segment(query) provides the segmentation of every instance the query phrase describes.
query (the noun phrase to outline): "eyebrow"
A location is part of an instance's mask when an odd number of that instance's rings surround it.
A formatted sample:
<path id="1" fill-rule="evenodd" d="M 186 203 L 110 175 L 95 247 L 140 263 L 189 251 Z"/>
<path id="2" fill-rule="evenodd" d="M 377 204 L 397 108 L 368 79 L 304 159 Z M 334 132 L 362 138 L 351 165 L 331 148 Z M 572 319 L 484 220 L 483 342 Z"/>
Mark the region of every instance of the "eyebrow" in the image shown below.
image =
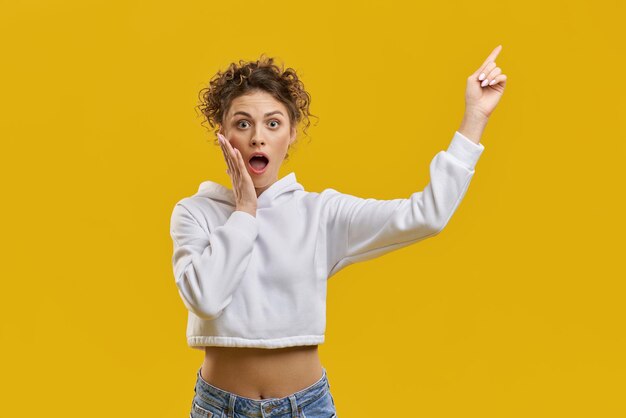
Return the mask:
<path id="1" fill-rule="evenodd" d="M 269 112 L 264 115 L 266 117 L 275 114 L 281 114 L 283 117 L 284 115 L 281 111 L 277 110 L 274 110 L 276 111 Z M 248 113 L 243 111 L 238 111 L 233 114 L 233 117 L 238 114 L 241 114 L 251 118 L 253 117 Z"/>

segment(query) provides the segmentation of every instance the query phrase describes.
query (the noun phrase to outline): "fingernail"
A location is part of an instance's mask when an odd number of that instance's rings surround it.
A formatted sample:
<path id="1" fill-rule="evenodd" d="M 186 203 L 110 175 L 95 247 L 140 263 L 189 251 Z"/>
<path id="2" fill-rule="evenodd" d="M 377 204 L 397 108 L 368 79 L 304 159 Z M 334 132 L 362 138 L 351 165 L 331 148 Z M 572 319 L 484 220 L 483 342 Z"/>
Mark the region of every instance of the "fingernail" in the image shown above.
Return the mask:
<path id="1" fill-rule="evenodd" d="M 485 79 L 481 84 L 481 87 L 483 87 L 487 85 L 488 84 L 488 80 Z"/>
<path id="2" fill-rule="evenodd" d="M 491 85 L 492 85 L 496 83 L 496 80 L 495 79 L 493 80 L 488 84 Z"/>
<path id="3" fill-rule="evenodd" d="M 486 77 L 486 74 L 481 72 L 480 76 L 479 76 L 478 80 L 481 81 Z"/>

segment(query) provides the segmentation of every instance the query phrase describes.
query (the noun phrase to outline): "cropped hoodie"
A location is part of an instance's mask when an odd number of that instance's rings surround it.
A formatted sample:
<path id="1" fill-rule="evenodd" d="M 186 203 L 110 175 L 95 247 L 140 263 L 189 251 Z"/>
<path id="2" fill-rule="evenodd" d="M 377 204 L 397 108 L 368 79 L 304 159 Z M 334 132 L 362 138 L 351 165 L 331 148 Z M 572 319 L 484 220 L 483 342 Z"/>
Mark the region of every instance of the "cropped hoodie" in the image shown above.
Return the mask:
<path id="1" fill-rule="evenodd" d="M 384 200 L 357 197 L 328 188 L 320 192 L 307 192 L 292 172 L 279 179 L 258 196 L 256 216 L 235 209 L 235 198 L 232 190 L 212 181 L 203 181 L 194 195 L 182 198 L 175 204 L 171 215 L 170 232 L 173 243 L 173 272 L 178 292 L 188 312 L 186 336 L 189 347 L 200 349 L 204 346 L 217 346 L 275 348 L 302 345 L 315 345 L 323 343 L 325 337 L 327 280 L 350 264 L 371 259 L 436 235 L 444 228 L 464 197 L 474 173 L 474 168 L 484 148 L 456 131 L 447 149 L 436 154 L 430 164 L 430 181 L 423 190 L 414 192 L 409 197 Z"/>

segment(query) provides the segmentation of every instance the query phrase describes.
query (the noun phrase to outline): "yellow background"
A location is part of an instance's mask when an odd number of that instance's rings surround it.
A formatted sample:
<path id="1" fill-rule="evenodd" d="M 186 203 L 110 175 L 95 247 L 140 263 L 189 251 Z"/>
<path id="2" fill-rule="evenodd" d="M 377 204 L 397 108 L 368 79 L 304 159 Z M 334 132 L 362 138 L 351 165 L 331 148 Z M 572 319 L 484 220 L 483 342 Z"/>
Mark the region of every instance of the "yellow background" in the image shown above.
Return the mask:
<path id="1" fill-rule="evenodd" d="M 392 1 L 275 2 L 38 1 L 1 2 L 0 35 L 2 40 L 1 93 L 3 264 L 0 309 L 0 416 L 95 417 L 187 417 L 203 352 L 188 348 L 185 338 L 186 311 L 176 290 L 171 265 L 170 213 L 176 201 L 195 192 L 200 181 L 210 179 L 231 187 L 223 158 L 195 109 L 198 92 L 217 71 L 233 61 L 255 59 L 264 52 L 298 71 L 312 97 L 311 111 L 319 117 L 281 170 L 281 177 L 294 170 L 307 191 L 320 191 L 328 187 L 364 197 L 387 199 L 407 196 L 427 185 L 430 159 L 448 145 L 463 116 L 466 79 L 499 43 L 504 46 L 496 62 L 508 77 L 508 86 L 482 137 L 485 148 L 466 196 L 445 230 L 436 237 L 342 271 L 329 280 L 326 342 L 319 347 L 340 417 L 626 417 L 626 350 L 624 263 L 624 170 L 625 154 L 624 3 L 619 1 L 404 2 Z"/>

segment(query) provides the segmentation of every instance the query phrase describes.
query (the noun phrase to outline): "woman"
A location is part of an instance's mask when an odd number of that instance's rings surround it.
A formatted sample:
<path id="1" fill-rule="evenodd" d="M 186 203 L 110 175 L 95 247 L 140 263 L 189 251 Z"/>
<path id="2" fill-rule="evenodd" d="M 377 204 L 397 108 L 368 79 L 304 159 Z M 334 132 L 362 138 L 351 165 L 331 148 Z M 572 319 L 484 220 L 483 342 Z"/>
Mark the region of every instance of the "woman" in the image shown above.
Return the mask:
<path id="1" fill-rule="evenodd" d="M 276 67 L 272 58 L 249 62 L 232 63 L 225 72 L 218 72 L 203 92 L 201 109 L 210 125 L 217 128 L 217 136 L 232 184 L 232 190 L 212 181 L 202 182 L 197 193 L 177 202 L 172 212 L 170 232 L 174 243 L 173 267 L 178 291 L 188 311 L 187 338 L 189 346 L 205 350 L 204 362 L 198 371 L 190 417 L 276 417 L 331 418 L 337 415 L 325 368 L 320 363 L 317 346 L 324 342 L 327 279 L 343 268 L 356 262 L 368 260 L 438 234 L 448 222 L 468 188 L 476 164 L 484 148 L 479 140 L 488 119 L 502 95 L 507 80 L 494 61 L 502 46 L 498 46 L 467 81 L 465 117 L 447 149 L 434 156 L 430 166 L 430 182 L 423 191 L 415 192 L 408 198 L 388 200 L 364 199 L 326 188 L 320 193 L 305 191 L 292 172 L 279 179 L 279 170 L 296 138 L 297 124 L 309 116 L 310 97 L 294 70 Z"/>

